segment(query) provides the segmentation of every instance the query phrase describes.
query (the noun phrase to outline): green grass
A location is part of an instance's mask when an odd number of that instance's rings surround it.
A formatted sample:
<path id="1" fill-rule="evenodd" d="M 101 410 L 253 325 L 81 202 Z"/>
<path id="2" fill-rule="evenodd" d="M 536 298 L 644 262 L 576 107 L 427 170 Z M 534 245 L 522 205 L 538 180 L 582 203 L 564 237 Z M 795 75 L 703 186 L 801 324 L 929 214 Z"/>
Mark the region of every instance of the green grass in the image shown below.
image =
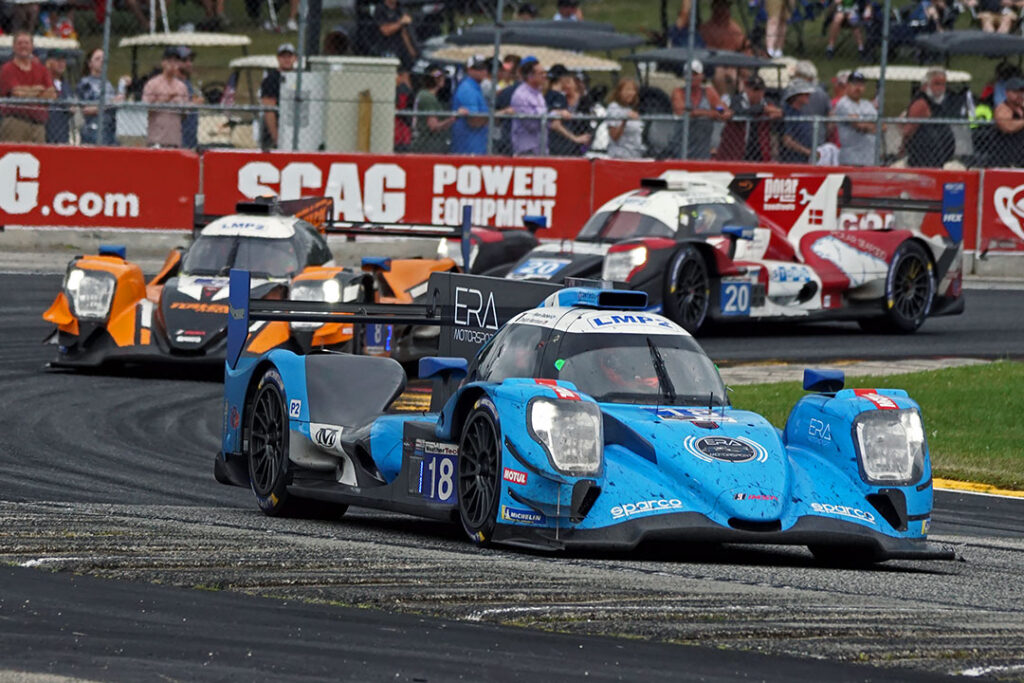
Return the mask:
<path id="1" fill-rule="evenodd" d="M 850 377 L 847 381 L 847 388 L 902 388 L 921 405 L 935 477 L 979 482 L 1024 491 L 1024 389 L 1024 362 L 998 362 L 986 365 L 889 376 Z M 784 425 L 793 403 L 805 394 L 798 382 L 734 387 L 732 399 L 735 406 L 759 412 L 780 428 Z"/>

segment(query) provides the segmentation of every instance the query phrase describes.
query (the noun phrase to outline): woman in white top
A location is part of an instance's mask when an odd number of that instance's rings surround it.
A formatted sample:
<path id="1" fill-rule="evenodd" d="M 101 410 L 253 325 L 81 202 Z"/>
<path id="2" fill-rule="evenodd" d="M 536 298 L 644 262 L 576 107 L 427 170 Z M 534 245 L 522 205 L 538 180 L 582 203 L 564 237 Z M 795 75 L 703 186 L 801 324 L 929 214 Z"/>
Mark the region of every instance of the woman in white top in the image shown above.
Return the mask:
<path id="1" fill-rule="evenodd" d="M 634 79 L 624 78 L 619 80 L 611 96 L 611 101 L 607 111 L 607 126 L 610 139 L 607 150 L 608 155 L 613 158 L 624 159 L 638 159 L 645 156 L 645 148 L 642 138 L 644 125 L 636 108 L 639 101 L 638 85 Z"/>

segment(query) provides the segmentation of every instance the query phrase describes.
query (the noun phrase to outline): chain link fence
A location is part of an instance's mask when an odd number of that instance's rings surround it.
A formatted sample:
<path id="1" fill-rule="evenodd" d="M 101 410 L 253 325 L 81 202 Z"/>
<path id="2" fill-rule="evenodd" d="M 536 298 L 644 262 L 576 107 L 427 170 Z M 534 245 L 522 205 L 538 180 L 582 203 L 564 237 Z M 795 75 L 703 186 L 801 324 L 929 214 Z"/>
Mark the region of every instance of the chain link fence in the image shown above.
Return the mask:
<path id="1" fill-rule="evenodd" d="M 891 67 L 887 101 L 876 87 L 887 116 L 877 120 L 802 115 L 782 108 L 795 60 L 782 57 L 774 69 L 762 69 L 774 111 L 750 117 L 750 107 L 729 106 L 746 74 L 728 69 L 703 74 L 724 96 L 722 105 L 696 102 L 686 111 L 674 104 L 680 71 L 668 74 L 634 68 L 623 51 L 597 55 L 518 45 L 449 45 L 444 38 L 491 22 L 500 11 L 503 19 L 527 19 L 538 7 L 516 0 L 151 0 L 57 0 L 41 3 L 6 2 L 0 11 L 0 60 L 18 55 L 18 30 L 32 31 L 34 53 L 54 83 L 56 100 L 33 100 L 35 93 L 0 91 L 0 140 L 79 145 L 161 146 L 203 150 L 216 147 L 312 151 L 662 158 L 927 166 L 1019 166 L 1024 164 L 1024 137 L 990 119 L 978 117 L 971 89 L 983 95 L 981 80 L 964 71 L 949 71 L 949 85 L 967 94 L 959 118 L 944 118 L 952 109 L 936 109 L 932 118 L 907 118 L 907 107 L 921 87 L 921 73 L 909 77 Z M 786 52 L 816 57 L 825 87 L 835 64 L 839 75 L 882 57 L 921 62 L 929 57 L 914 40 L 918 35 L 973 26 L 979 20 L 956 2 L 938 11 L 858 0 L 851 5 L 802 0 L 777 3 L 735 1 L 730 12 L 755 54 Z M 509 88 L 523 79 L 519 59 L 536 53 L 558 92 L 528 112 L 510 102 Z M 617 119 L 609 92 L 634 72 L 641 93 L 636 112 Z M 481 106 L 470 113 L 455 92 L 468 80 L 476 80 Z M 500 60 L 484 59 L 482 75 L 470 79 L 468 65 L 477 55 L 502 55 Z M 618 0 L 584 3 L 587 16 L 615 9 Z M 999 63 L 995 102 L 1005 96 L 997 84 L 1013 77 L 1011 64 Z M 539 2 L 541 19 L 552 18 L 563 10 L 554 0 Z M 702 2 L 692 15 L 699 22 L 713 19 L 712 2 Z M 670 25 L 666 33 L 652 32 L 651 41 L 662 46 L 674 40 Z M 977 58 L 966 65 L 991 70 L 993 63 Z M 569 67 L 557 75 L 551 69 L 557 64 Z M 909 97 L 899 83 L 911 83 Z"/>

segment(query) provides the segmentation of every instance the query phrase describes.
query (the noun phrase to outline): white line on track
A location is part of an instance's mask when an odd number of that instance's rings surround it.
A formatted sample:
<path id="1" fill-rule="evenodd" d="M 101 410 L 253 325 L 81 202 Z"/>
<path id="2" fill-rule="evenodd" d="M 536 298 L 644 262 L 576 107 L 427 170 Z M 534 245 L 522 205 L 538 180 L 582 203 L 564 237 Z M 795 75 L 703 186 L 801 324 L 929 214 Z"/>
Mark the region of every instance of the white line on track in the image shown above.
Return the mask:
<path id="1" fill-rule="evenodd" d="M 960 675 L 968 677 L 976 677 L 987 676 L 993 674 L 1005 674 L 1020 671 L 1024 671 L 1024 664 L 1017 665 L 978 667 L 964 670 L 959 672 Z"/>

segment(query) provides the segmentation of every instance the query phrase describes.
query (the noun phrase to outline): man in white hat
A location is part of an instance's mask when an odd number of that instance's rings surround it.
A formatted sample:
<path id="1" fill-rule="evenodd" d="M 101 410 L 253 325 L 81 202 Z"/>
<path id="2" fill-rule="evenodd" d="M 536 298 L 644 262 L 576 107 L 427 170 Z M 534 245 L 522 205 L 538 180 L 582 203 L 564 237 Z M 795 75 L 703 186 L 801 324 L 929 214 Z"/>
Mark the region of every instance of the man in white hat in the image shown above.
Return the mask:
<path id="1" fill-rule="evenodd" d="M 793 80 L 784 92 L 784 106 L 783 117 L 784 123 L 780 156 L 783 163 L 813 163 L 813 124 L 809 121 L 799 121 L 787 120 L 793 117 L 805 116 L 804 110 L 814 90 L 814 86 L 804 80 Z"/>
<path id="2" fill-rule="evenodd" d="M 294 69 L 297 61 L 296 49 L 292 43 L 283 43 L 278 47 L 277 54 L 278 69 L 269 71 L 260 86 L 260 102 L 263 106 L 274 108 L 265 112 L 264 123 L 261 129 L 261 146 L 265 149 L 278 147 L 278 114 L 277 107 L 279 103 L 281 83 L 283 79 L 283 73 Z"/>

